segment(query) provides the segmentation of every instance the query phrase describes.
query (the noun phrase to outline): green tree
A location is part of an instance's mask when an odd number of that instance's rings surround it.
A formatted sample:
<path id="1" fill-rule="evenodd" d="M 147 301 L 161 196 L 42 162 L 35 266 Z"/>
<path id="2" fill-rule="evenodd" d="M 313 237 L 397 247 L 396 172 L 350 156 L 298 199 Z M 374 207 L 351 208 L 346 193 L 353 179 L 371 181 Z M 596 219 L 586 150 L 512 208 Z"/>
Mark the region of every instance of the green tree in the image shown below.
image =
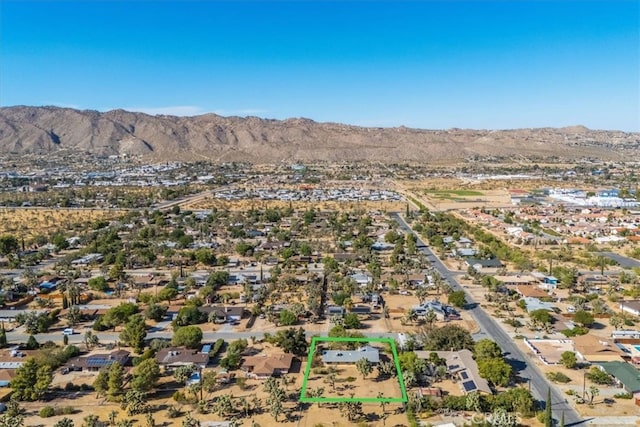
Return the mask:
<path id="1" fill-rule="evenodd" d="M 135 304 L 131 303 L 122 303 L 117 306 L 113 307 L 107 311 L 104 316 L 101 320 L 101 323 L 109 327 L 115 328 L 117 326 L 126 323 L 128 319 L 139 311 L 139 307 Z"/>
<path id="2" fill-rule="evenodd" d="M 145 392 L 154 389 L 160 377 L 160 368 L 155 358 L 150 358 L 139 363 L 133 370 L 133 379 L 131 385 L 134 390 Z"/>
<path id="3" fill-rule="evenodd" d="M 594 366 L 585 374 L 586 378 L 596 384 L 601 385 L 609 385 L 613 383 L 612 378 L 604 371 Z"/>
<path id="4" fill-rule="evenodd" d="M 307 355 L 308 344 L 305 333 L 304 328 L 287 328 L 289 329 L 278 331 L 278 332 L 273 339 L 274 344 L 283 349 L 287 353 L 291 353 L 300 356 Z"/>
<path id="5" fill-rule="evenodd" d="M 113 362 L 109 367 L 108 373 L 107 390 L 107 397 L 111 400 L 117 400 L 124 390 L 124 370 L 122 365 L 118 362 Z"/>
<path id="6" fill-rule="evenodd" d="M 545 427 L 552 427 L 553 424 L 552 409 L 551 391 L 549 386 L 548 390 L 545 405 L 545 410 L 544 421 Z"/>
<path id="7" fill-rule="evenodd" d="M 561 359 L 560 361 L 562 365 L 569 369 L 572 369 L 576 367 L 577 363 L 577 358 L 575 353 L 571 351 L 566 351 L 561 354 Z"/>
<path id="8" fill-rule="evenodd" d="M 90 289 L 101 292 L 105 292 L 109 290 L 109 286 L 106 280 L 103 276 L 97 276 L 99 277 L 90 278 L 87 284 Z"/>
<path id="9" fill-rule="evenodd" d="M 58 251 L 66 249 L 70 246 L 67 240 L 64 235 L 60 233 L 56 233 L 51 239 L 51 243 L 56 246 L 56 250 Z"/>
<path id="10" fill-rule="evenodd" d="M 284 310 L 280 312 L 279 318 L 279 322 L 281 325 L 288 326 L 294 325 L 297 321 L 298 320 L 294 313 L 288 310 Z"/>
<path id="11" fill-rule="evenodd" d="M 347 313 L 344 318 L 343 324 L 345 328 L 350 329 L 359 329 L 363 326 L 362 325 L 356 313 Z"/>
<path id="12" fill-rule="evenodd" d="M 105 395 L 108 389 L 109 385 L 109 372 L 103 368 L 98 374 L 95 379 L 93 383 L 94 390 L 96 391 L 97 395 L 96 397 L 98 398 L 102 395 Z"/>
<path id="13" fill-rule="evenodd" d="M 147 334 L 145 321 L 142 315 L 137 314 L 137 315 L 132 316 L 126 324 L 124 329 L 120 334 L 120 340 L 132 348 L 137 354 L 141 354 L 144 350 L 144 341 Z"/>
<path id="14" fill-rule="evenodd" d="M 199 327 L 195 326 L 183 326 L 174 332 L 172 343 L 175 346 L 184 346 L 190 349 L 194 349 L 199 347 L 201 343 L 203 335 L 202 331 Z"/>
<path id="15" fill-rule="evenodd" d="M 19 244 L 18 240 L 15 236 L 11 235 L 4 235 L 0 237 L 0 255 L 6 255 L 17 252 L 19 248 Z"/>
<path id="16" fill-rule="evenodd" d="M 466 303 L 466 299 L 465 292 L 463 291 L 455 291 L 448 294 L 448 303 L 456 307 L 460 308 L 464 307 Z"/>
<path id="17" fill-rule="evenodd" d="M 455 351 L 465 349 L 473 350 L 475 343 L 469 331 L 457 325 L 445 325 L 445 326 L 434 328 L 421 334 L 420 338 L 424 345 L 424 349 L 428 351 Z"/>
<path id="18" fill-rule="evenodd" d="M 6 347 L 8 343 L 6 333 L 6 331 L 3 324 L 0 327 L 0 348 L 4 348 Z"/>
<path id="19" fill-rule="evenodd" d="M 170 304 L 172 300 L 176 298 L 178 294 L 178 290 L 176 288 L 170 287 L 164 287 L 158 294 L 158 300 L 162 301 L 166 301 Z"/>
<path id="20" fill-rule="evenodd" d="M 415 352 L 411 351 L 401 352 L 398 359 L 402 372 L 412 372 L 417 376 L 423 374 L 426 370 L 426 365 L 425 361 L 417 356 Z"/>
<path id="21" fill-rule="evenodd" d="M 507 386 L 512 376 L 512 367 L 502 359 L 486 359 L 478 362 L 478 370 L 481 377 L 487 379 L 491 384 L 502 386 Z"/>
<path id="22" fill-rule="evenodd" d="M 368 375 L 372 373 L 373 369 L 373 365 L 372 364 L 368 359 L 363 357 L 356 362 L 356 367 L 357 369 L 363 377 L 363 379 L 367 377 Z"/>
<path id="23" fill-rule="evenodd" d="M 550 324 L 552 319 L 550 314 L 548 310 L 542 309 L 538 309 L 529 313 L 530 320 L 531 319 L 534 323 L 535 324 L 546 325 Z"/>
<path id="24" fill-rule="evenodd" d="M 574 315 L 573 320 L 576 324 L 577 323 L 583 327 L 591 327 L 595 321 L 595 320 L 592 314 L 583 310 L 578 310 Z"/>
<path id="25" fill-rule="evenodd" d="M 29 350 L 34 350 L 39 348 L 41 346 L 40 345 L 34 336 L 35 335 L 30 335 L 27 342 L 26 347 Z"/>
<path id="26" fill-rule="evenodd" d="M 12 397 L 20 401 L 35 401 L 41 398 L 48 388 L 52 380 L 52 371 L 50 365 L 38 365 L 34 358 L 28 358 L 22 366 L 17 369 L 14 378 L 10 381 L 10 386 L 13 391 Z"/>
<path id="27" fill-rule="evenodd" d="M 478 361 L 497 358 L 502 358 L 503 352 L 501 348 L 493 341 L 489 339 L 482 339 L 475 343 L 474 351 L 474 355 L 476 360 Z"/>
<path id="28" fill-rule="evenodd" d="M 152 303 L 146 308 L 145 313 L 145 317 L 148 319 L 153 320 L 157 322 L 161 321 L 165 316 L 167 312 L 168 308 L 167 306 L 157 305 L 159 304 Z"/>

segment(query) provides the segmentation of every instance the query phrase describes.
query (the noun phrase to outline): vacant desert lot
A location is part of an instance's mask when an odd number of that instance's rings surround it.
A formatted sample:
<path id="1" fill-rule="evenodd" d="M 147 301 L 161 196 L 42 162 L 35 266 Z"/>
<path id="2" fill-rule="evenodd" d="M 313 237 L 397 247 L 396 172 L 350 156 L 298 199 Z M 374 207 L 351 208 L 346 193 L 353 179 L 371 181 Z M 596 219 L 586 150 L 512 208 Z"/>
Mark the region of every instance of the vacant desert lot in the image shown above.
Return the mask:
<path id="1" fill-rule="evenodd" d="M 111 220 L 120 217 L 125 212 L 114 210 L 86 209 L 78 208 L 32 208 L 0 208 L 0 235 L 7 234 L 13 234 L 20 238 L 27 239 L 36 235 L 61 231 L 65 232 L 76 230 L 80 233 L 92 228 L 97 220 Z"/>

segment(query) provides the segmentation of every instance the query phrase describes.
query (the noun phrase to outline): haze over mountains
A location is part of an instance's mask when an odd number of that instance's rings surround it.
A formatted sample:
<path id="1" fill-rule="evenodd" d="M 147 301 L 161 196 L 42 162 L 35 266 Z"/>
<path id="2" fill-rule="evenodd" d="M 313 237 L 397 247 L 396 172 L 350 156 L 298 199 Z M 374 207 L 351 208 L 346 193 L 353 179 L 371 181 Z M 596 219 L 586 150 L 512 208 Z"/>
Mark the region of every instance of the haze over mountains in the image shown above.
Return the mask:
<path id="1" fill-rule="evenodd" d="M 14 154 L 49 154 L 57 151 L 79 156 L 89 153 L 97 155 L 138 154 L 150 161 L 185 161 L 206 160 L 219 162 L 236 161 L 259 163 L 326 161 L 439 162 L 491 156 L 511 157 L 515 159 L 560 157 L 569 160 L 588 157 L 606 160 L 631 160 L 640 158 L 640 133 L 591 130 L 581 126 L 490 131 L 460 129 L 438 130 L 424 130 L 405 128 L 368 128 L 335 123 L 319 123 L 306 119 L 271 120 L 254 117 L 223 117 L 213 114 L 190 117 L 156 116 L 120 110 L 104 112 L 53 107 L 35 107 L 18 106 L 0 108 L 0 152 Z"/>

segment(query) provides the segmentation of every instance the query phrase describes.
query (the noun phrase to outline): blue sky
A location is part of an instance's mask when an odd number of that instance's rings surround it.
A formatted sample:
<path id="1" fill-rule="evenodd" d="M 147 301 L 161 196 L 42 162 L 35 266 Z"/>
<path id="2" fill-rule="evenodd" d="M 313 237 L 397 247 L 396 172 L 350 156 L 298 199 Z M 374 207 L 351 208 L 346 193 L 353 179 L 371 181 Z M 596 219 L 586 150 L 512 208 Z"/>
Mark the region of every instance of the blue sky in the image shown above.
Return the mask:
<path id="1" fill-rule="evenodd" d="M 155 113 L 190 115 L 213 112 L 223 115 L 253 115 L 269 118 L 307 117 L 317 121 L 341 122 L 366 126 L 404 126 L 434 129 L 450 127 L 496 129 L 551 126 L 556 127 L 580 124 L 593 128 L 640 131 L 640 4 L 637 0 L 577 1 L 477 1 L 260 1 L 55 1 L 1 0 L 0 5 L 0 105 L 55 105 L 102 111 L 117 108 Z"/>

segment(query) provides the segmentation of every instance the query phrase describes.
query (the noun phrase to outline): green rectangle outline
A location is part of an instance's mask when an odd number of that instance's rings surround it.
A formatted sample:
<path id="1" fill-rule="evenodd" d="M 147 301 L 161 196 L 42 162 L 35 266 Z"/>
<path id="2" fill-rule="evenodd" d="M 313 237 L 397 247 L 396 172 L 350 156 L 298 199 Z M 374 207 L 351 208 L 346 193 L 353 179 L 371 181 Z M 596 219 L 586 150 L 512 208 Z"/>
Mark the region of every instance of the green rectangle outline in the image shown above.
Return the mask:
<path id="1" fill-rule="evenodd" d="M 304 374 L 300 397 L 300 402 L 305 403 L 337 403 L 350 402 L 373 403 L 406 403 L 408 399 L 407 393 L 403 378 L 396 347 L 395 340 L 391 338 L 369 338 L 365 337 L 361 338 L 337 337 L 325 337 L 313 336 L 307 358 L 308 358 Z M 391 349 L 402 396 L 401 398 L 344 398 L 316 397 L 310 398 L 305 396 L 307 388 L 307 383 L 311 369 L 311 365 L 317 342 L 377 342 L 390 344 Z"/>

